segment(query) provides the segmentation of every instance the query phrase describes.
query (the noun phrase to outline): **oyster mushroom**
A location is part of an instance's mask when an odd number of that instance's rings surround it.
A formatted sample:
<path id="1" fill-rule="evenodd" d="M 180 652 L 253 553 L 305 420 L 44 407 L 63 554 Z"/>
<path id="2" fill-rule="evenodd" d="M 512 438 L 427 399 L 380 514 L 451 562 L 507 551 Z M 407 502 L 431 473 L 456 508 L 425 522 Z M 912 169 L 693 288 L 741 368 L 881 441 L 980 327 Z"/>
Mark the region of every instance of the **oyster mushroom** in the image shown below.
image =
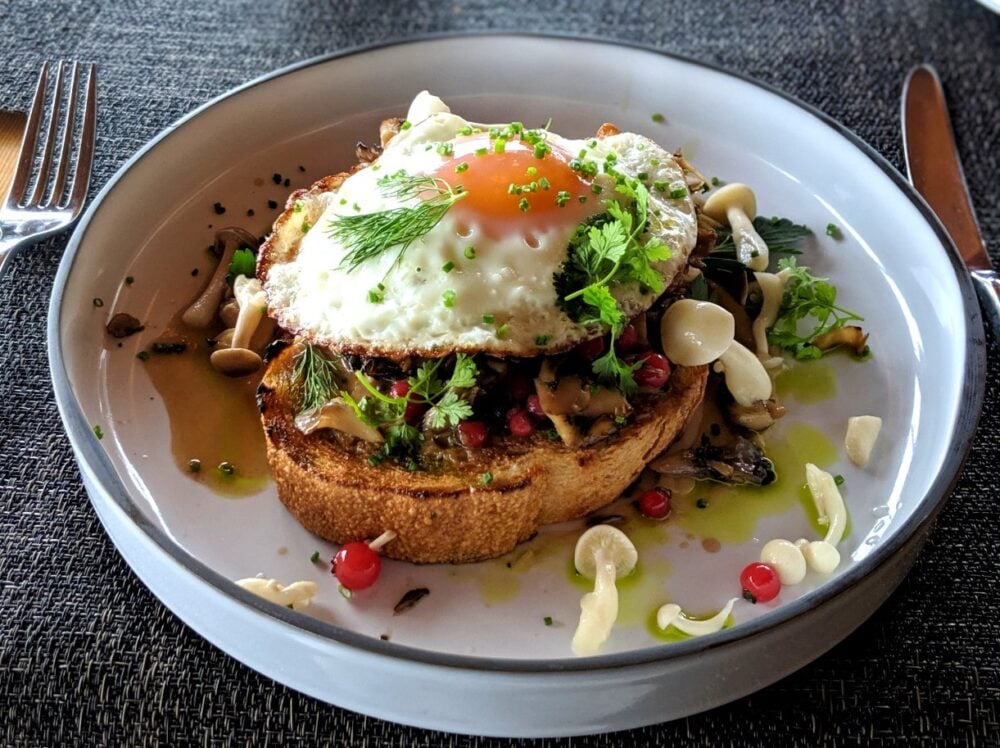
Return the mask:
<path id="1" fill-rule="evenodd" d="M 314 582 L 304 581 L 298 581 L 285 586 L 281 585 L 277 580 L 255 577 L 237 580 L 236 584 L 272 603 L 297 610 L 308 606 L 317 593 L 317 586 Z"/>
<path id="2" fill-rule="evenodd" d="M 581 601 L 581 617 L 572 641 L 572 648 L 575 655 L 583 656 L 596 654 L 607 639 L 618 614 L 618 595 L 615 580 L 632 572 L 637 562 L 638 554 L 633 544 L 625 534 L 610 525 L 597 525 L 584 532 L 578 540 L 574 551 L 574 564 L 579 573 L 595 582 L 594 591 L 584 595 Z"/>
<path id="3" fill-rule="evenodd" d="M 217 249 L 222 250 L 218 266 L 199 296 L 182 315 L 182 320 L 186 325 L 197 328 L 207 328 L 213 321 L 226 288 L 226 278 L 229 266 L 237 249 L 254 247 L 258 244 L 256 238 L 244 230 L 236 227 L 228 227 L 216 232 L 215 244 Z"/>
<path id="4" fill-rule="evenodd" d="M 867 347 L 868 336 L 860 326 L 845 326 L 819 336 L 813 341 L 813 345 L 825 351 L 841 346 L 846 346 L 852 349 L 853 353 L 858 356 L 863 356 Z"/>
<path id="5" fill-rule="evenodd" d="M 865 415 L 849 418 L 845 441 L 845 451 L 852 463 L 859 467 L 866 467 L 870 459 L 871 454 L 882 426 L 882 419 L 876 416 Z"/>
<path id="6" fill-rule="evenodd" d="M 712 219 L 730 226 L 738 260 L 752 270 L 762 271 L 767 268 L 769 261 L 769 251 L 767 245 L 754 228 L 752 221 L 756 214 L 756 198 L 751 188 L 741 183 L 733 183 L 720 188 L 706 200 L 702 211 Z"/>
<path id="7" fill-rule="evenodd" d="M 378 430 L 362 421 L 348 404 L 341 398 L 336 398 L 319 407 L 305 411 L 296 416 L 295 421 L 296 427 L 305 434 L 309 434 L 319 429 L 329 428 L 334 429 L 372 443 L 382 443 L 384 439 Z"/>
<path id="8" fill-rule="evenodd" d="M 262 365 L 262 359 L 258 354 L 249 348 L 252 337 L 265 315 L 267 300 L 258 280 L 241 276 L 235 279 L 233 288 L 235 296 L 239 304 L 239 313 L 229 347 L 216 350 L 212 354 L 210 359 L 213 367 L 227 376 L 236 377 L 245 376 L 254 372 Z"/>
<path id="9" fill-rule="evenodd" d="M 731 598 L 719 613 L 707 619 L 694 619 L 685 615 L 681 607 L 674 603 L 669 603 L 660 607 L 657 612 L 657 624 L 659 628 L 664 630 L 672 625 L 682 632 L 691 636 L 700 636 L 714 633 L 722 629 L 732 612 L 733 607 L 738 598 Z"/>

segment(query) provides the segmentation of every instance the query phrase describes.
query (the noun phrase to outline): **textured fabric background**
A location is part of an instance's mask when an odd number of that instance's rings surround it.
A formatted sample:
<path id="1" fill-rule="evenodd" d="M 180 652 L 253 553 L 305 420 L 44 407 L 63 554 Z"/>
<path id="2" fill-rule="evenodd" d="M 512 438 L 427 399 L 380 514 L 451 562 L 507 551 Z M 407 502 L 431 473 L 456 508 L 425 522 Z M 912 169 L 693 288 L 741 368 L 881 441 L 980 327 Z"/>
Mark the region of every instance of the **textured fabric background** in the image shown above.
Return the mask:
<path id="1" fill-rule="evenodd" d="M 1000 106 L 1000 18 L 971 0 L 744 2 L 739 0 L 634 2 L 463 0 L 452 2 L 181 2 L 0 0 L 0 109 L 26 109 L 39 62 L 64 56 L 100 64 L 100 143 L 92 182 L 95 193 L 136 149 L 174 120 L 211 97 L 281 65 L 353 45 L 441 30 L 484 29 L 579 32 L 641 42 L 725 66 L 775 85 L 838 118 L 901 168 L 898 114 L 901 79 L 911 65 L 928 59 L 938 66 L 949 94 L 967 175 L 988 245 L 996 258 L 1000 236 Z M 0 291 L 0 744 L 285 744 L 499 746 L 507 742 L 408 729 L 327 706 L 267 680 L 208 645 L 159 604 L 126 567 L 103 532 L 87 500 L 57 416 L 48 378 L 44 336 L 48 295 L 66 238 L 60 236 L 17 258 Z M 1000 548 L 997 516 L 1000 457 L 1000 360 L 992 350 L 984 418 L 966 472 L 911 575 L 884 607 L 843 644 L 801 671 L 760 693 L 691 719 L 627 733 L 551 742 L 555 745 L 1000 745 Z"/>

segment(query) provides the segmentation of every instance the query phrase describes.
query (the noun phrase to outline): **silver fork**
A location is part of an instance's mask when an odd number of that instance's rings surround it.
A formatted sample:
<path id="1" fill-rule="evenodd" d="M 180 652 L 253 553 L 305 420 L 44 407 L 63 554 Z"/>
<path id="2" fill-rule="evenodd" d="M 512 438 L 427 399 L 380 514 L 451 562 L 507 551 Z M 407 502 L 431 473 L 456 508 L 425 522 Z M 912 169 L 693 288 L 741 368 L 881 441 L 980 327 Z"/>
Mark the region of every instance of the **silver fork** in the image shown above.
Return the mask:
<path id="1" fill-rule="evenodd" d="M 21 145 L 17 168 L 5 203 L 0 208 L 0 279 L 11 257 L 20 250 L 67 228 L 80 213 L 88 191 L 94 150 L 96 123 L 96 72 L 94 66 L 60 61 L 56 67 L 55 82 L 50 98 L 48 82 L 52 66 L 47 62 L 42 65 Z M 81 68 L 85 73 L 82 128 L 76 126 Z M 44 143 L 38 148 L 38 135 L 47 121 Z M 69 93 L 69 101 L 63 110 L 64 91 Z M 66 187 L 72 171 L 72 185 Z M 65 80 L 68 73 L 70 80 L 67 87 Z"/>

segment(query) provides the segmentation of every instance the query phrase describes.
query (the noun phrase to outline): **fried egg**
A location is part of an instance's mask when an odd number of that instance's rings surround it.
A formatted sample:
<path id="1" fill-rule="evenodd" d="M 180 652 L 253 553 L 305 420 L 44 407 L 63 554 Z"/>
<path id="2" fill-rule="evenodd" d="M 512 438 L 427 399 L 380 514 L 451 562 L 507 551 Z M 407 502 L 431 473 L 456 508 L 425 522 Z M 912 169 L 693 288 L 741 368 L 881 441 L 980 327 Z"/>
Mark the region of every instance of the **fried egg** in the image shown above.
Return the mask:
<path id="1" fill-rule="evenodd" d="M 667 285 L 685 267 L 697 233 L 695 211 L 682 168 L 668 152 L 642 134 L 620 133 L 601 138 L 569 139 L 545 130 L 525 130 L 517 124 L 495 126 L 474 124 L 453 113 L 438 99 L 424 92 L 416 98 L 402 126 L 375 162 L 352 173 L 334 190 L 295 195 L 263 249 L 262 278 L 271 313 L 283 327 L 308 340 L 340 350 L 388 356 L 435 355 L 458 351 L 524 356 L 565 349 L 604 331 L 572 320 L 561 308 L 554 280 L 567 259 L 569 245 L 578 225 L 607 210 L 606 201 L 624 199 L 615 190 L 615 178 L 602 167 L 611 163 L 619 173 L 640 179 L 649 189 L 649 220 L 643 243 L 655 236 L 672 250 L 669 258 L 653 265 Z M 614 286 L 613 293 L 629 316 L 650 307 L 656 295 L 634 283 Z M 370 243 L 358 238 L 358 227 L 372 227 Z M 386 217 L 406 218 L 388 233 Z M 426 210 L 434 202 L 446 208 L 437 212 Z M 401 241 L 385 248 L 388 235 Z"/>

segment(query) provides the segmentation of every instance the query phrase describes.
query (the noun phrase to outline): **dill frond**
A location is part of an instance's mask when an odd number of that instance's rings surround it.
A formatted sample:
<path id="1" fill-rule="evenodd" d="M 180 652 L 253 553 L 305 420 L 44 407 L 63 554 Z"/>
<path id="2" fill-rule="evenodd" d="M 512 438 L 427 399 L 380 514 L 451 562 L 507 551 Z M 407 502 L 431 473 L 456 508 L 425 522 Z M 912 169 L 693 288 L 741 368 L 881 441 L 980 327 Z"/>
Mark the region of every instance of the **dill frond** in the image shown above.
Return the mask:
<path id="1" fill-rule="evenodd" d="M 384 196 L 399 199 L 421 198 L 425 193 L 432 193 L 417 205 L 397 208 L 367 214 L 342 216 L 329 222 L 328 235 L 349 249 L 340 264 L 350 272 L 366 261 L 377 257 L 393 247 L 398 247 L 397 263 L 412 242 L 425 235 L 436 226 L 455 202 L 465 195 L 460 186 L 454 188 L 443 179 L 427 176 L 413 176 L 401 171 L 378 180 Z"/>
<path id="2" fill-rule="evenodd" d="M 301 384 L 301 403 L 300 412 L 319 407 L 335 397 L 339 390 L 335 375 L 336 371 L 334 363 L 317 347 L 308 343 L 295 355 L 295 367 L 292 378 Z"/>

